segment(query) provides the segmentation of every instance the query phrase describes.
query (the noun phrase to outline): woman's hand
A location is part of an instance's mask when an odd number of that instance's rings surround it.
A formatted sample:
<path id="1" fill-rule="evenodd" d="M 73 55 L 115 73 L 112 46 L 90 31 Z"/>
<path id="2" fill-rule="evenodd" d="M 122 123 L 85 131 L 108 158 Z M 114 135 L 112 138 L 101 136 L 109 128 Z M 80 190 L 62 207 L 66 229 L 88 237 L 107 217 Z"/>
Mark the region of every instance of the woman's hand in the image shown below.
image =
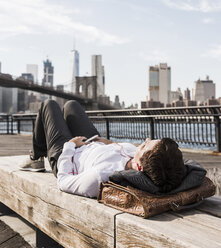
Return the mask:
<path id="1" fill-rule="evenodd" d="M 114 143 L 113 142 L 105 138 L 101 137 L 97 137 L 93 140 L 96 141 L 101 142 L 107 145 L 108 144 Z"/>
<path id="2" fill-rule="evenodd" d="M 87 138 L 83 136 L 77 136 L 73 138 L 68 142 L 74 142 L 76 145 L 76 147 L 82 147 L 80 146 L 85 145 L 88 143 L 85 142 Z"/>

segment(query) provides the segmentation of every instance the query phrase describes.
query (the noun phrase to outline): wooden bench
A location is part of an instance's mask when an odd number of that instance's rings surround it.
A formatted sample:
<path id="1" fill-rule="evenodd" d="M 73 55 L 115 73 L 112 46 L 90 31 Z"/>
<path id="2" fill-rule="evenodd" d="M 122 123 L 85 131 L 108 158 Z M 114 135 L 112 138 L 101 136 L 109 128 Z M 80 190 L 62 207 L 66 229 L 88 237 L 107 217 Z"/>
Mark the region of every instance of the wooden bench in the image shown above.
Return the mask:
<path id="1" fill-rule="evenodd" d="M 0 201 L 64 247 L 171 247 L 208 247 L 213 248 L 221 247 L 221 199 L 218 197 L 211 197 L 196 209 L 191 210 L 180 213 L 167 212 L 149 219 L 143 219 L 108 207 L 98 203 L 95 199 L 90 199 L 65 193 L 58 190 L 56 181 L 47 164 L 47 169 L 46 173 L 36 173 L 19 171 L 18 167 L 28 156 L 0 157 Z"/>

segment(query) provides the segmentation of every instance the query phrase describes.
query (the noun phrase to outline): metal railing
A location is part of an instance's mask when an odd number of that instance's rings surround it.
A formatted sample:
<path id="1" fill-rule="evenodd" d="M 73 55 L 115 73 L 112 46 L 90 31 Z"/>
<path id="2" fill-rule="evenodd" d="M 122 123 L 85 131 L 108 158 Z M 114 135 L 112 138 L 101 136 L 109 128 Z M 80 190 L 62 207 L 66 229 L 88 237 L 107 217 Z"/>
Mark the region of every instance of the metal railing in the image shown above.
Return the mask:
<path id="1" fill-rule="evenodd" d="M 164 137 L 169 137 L 177 141 L 182 147 L 192 147 L 204 149 L 210 149 L 212 148 L 221 153 L 221 106 L 211 106 L 209 107 L 201 106 L 199 107 L 194 107 L 168 108 L 132 110 L 96 111 L 88 111 L 87 113 L 102 136 L 120 141 L 124 140 L 139 143 L 146 139 L 148 137 L 152 139 L 160 139 Z"/>
<path id="2" fill-rule="evenodd" d="M 119 141 L 128 141 L 136 143 L 140 143 L 148 137 L 152 139 L 159 139 L 165 137 L 169 137 L 177 141 L 182 147 L 191 147 L 204 149 L 214 149 L 221 153 L 221 106 L 203 107 L 193 107 L 148 109 L 134 110 L 117 110 L 95 111 L 87 111 L 88 115 L 102 136 Z M 17 114 L 15 115 L 0 115 L 0 133 L 9 133 L 32 132 L 35 122 L 36 114 Z"/>
<path id="3" fill-rule="evenodd" d="M 11 115 L 7 114 L 0 114 L 0 134 L 20 134 L 21 132 L 24 133 L 32 133 L 33 130 L 35 125 L 36 114 L 15 114 Z"/>

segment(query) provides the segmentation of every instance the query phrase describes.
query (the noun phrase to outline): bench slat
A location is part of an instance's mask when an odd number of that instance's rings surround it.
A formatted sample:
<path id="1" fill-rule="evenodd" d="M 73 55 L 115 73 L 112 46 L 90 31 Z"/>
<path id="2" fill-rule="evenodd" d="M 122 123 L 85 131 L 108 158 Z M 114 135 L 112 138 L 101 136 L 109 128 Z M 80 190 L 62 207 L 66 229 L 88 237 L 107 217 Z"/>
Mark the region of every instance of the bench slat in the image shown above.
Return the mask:
<path id="1" fill-rule="evenodd" d="M 152 247 L 195 247 L 212 247 L 216 248 L 221 247 L 221 219 L 195 210 L 191 210 L 181 214 L 166 213 L 146 219 L 136 218 L 136 216 L 130 216 L 127 214 L 118 215 L 116 221 L 116 228 L 117 238 L 116 236 L 117 247 L 135 247 L 144 247 L 146 243 Z"/>
<path id="2" fill-rule="evenodd" d="M 221 197 L 215 196 L 213 197 L 211 197 L 207 199 L 205 199 L 203 203 L 197 207 L 197 209 L 202 211 L 213 215 L 219 217 L 221 217 Z"/>

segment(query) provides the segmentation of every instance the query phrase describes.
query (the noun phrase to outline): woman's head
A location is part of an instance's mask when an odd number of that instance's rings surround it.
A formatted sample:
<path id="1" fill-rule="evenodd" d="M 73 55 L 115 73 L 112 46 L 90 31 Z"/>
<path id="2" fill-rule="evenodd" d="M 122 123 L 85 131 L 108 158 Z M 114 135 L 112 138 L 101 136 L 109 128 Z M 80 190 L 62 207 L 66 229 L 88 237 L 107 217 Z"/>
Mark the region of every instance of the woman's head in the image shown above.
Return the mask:
<path id="1" fill-rule="evenodd" d="M 164 138 L 160 140 L 151 140 L 153 141 L 146 140 L 146 143 L 137 156 L 138 158 L 140 154 L 139 160 L 143 171 L 153 182 L 156 185 L 160 188 L 161 192 L 168 192 L 177 187 L 182 181 L 185 172 L 182 154 L 178 147 L 177 143 L 173 140 L 169 138 Z M 137 153 L 135 154 L 139 153 L 139 147 Z M 136 160 L 136 154 L 135 158 Z"/>

